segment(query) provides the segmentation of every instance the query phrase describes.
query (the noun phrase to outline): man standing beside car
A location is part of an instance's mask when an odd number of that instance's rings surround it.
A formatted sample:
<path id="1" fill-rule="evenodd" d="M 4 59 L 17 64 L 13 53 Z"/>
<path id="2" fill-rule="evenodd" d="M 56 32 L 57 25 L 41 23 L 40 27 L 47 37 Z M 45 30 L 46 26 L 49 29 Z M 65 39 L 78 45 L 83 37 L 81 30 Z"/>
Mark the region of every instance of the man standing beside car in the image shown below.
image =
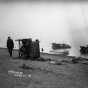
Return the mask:
<path id="1" fill-rule="evenodd" d="M 12 56 L 12 52 L 14 47 L 14 43 L 10 36 L 9 36 L 7 40 L 7 48 L 10 56 Z"/>

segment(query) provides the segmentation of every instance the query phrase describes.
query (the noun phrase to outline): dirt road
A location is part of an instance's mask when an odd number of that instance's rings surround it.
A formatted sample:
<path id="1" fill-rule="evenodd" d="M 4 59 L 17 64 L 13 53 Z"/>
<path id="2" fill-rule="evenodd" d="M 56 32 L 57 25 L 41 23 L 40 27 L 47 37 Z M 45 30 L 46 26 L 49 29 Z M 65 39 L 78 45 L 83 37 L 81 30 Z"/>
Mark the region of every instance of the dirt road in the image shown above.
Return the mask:
<path id="1" fill-rule="evenodd" d="M 88 88 L 88 66 L 87 64 L 77 63 L 75 64 L 71 63 L 67 63 L 60 65 L 51 64 L 49 61 L 44 62 L 42 61 L 36 61 L 26 60 L 22 60 L 17 58 L 17 51 L 14 52 L 14 56 L 12 58 L 10 57 L 9 56 L 6 49 L 0 49 L 0 88 Z M 64 57 L 60 56 L 54 56 L 46 54 L 42 54 L 42 57 L 45 57 L 47 60 L 47 58 L 51 58 L 55 60 L 64 60 L 62 59 L 70 60 L 70 58 L 63 56 Z M 23 72 L 23 74 L 27 75 L 24 77 L 13 76 L 15 75 L 11 73 L 8 73 L 8 71 L 12 71 L 11 70 L 15 72 Z M 24 63 L 28 68 L 23 69 L 22 66 Z M 28 75 L 31 75 L 29 78 Z"/>

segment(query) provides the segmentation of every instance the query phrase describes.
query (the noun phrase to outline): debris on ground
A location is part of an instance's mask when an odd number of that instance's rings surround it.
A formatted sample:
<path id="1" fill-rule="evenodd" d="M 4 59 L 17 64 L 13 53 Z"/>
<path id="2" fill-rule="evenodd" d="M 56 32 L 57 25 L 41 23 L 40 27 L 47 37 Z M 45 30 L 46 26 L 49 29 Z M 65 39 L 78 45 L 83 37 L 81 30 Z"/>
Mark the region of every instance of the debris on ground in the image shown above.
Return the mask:
<path id="1" fill-rule="evenodd" d="M 50 64 L 59 65 L 63 65 L 63 63 L 62 62 L 54 61 L 50 61 Z"/>
<path id="2" fill-rule="evenodd" d="M 84 64 L 88 65 L 88 61 L 84 61 L 84 62 L 81 63 Z"/>
<path id="3" fill-rule="evenodd" d="M 30 67 L 25 64 L 21 64 L 23 65 L 19 67 L 26 70 L 29 70 L 27 69 L 33 70 L 35 68 Z"/>
<path id="4" fill-rule="evenodd" d="M 38 61 L 51 61 L 51 58 L 47 58 L 41 57 L 39 58 L 33 59 L 31 60 Z"/>
<path id="5" fill-rule="evenodd" d="M 24 73 L 19 71 L 9 70 L 8 73 L 9 75 L 13 75 L 15 77 L 23 78 L 27 78 L 31 77 L 31 74 L 24 74 Z"/>
<path id="6" fill-rule="evenodd" d="M 78 58 L 73 58 L 72 61 L 74 63 L 88 63 L 88 59 L 87 58 L 77 57 Z"/>

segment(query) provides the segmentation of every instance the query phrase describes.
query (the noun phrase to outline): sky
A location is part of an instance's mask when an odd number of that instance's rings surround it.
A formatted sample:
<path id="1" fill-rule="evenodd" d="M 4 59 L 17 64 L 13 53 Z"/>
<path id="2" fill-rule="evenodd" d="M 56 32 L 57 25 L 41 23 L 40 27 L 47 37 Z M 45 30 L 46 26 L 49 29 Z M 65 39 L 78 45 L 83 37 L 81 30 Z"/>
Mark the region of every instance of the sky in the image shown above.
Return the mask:
<path id="1" fill-rule="evenodd" d="M 45 50 L 48 50 L 48 47 L 50 50 L 51 44 L 52 42 L 61 43 L 66 43 L 71 45 L 74 47 L 74 51 L 77 47 L 78 48 L 78 50 L 80 45 L 84 45 L 88 44 L 88 37 L 87 39 L 88 31 L 88 2 L 85 1 L 81 2 L 79 1 L 71 2 L 68 0 L 66 1 L 68 2 L 55 1 L 42 1 L 44 2 L 37 0 L 39 1 L 34 1 L 32 2 L 27 0 L 23 2 L 24 1 L 19 0 L 19 3 L 18 1 L 14 1 L 8 0 L 8 2 L 4 0 L 0 2 L 0 39 L 0 46 L 5 47 L 6 47 L 6 41 L 8 36 L 11 36 L 13 39 L 15 43 L 15 47 L 16 49 L 17 45 L 15 41 L 15 40 L 19 38 L 33 38 L 33 40 L 38 39 L 40 40 L 40 44 L 42 48 L 43 46 Z"/>

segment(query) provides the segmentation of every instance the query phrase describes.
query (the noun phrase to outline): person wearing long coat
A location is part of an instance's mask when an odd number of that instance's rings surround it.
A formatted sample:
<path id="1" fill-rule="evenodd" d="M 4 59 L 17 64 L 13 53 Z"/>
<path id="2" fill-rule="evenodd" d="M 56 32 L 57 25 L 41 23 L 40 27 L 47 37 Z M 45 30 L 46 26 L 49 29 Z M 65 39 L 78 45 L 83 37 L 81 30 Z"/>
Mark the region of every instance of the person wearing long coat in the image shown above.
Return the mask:
<path id="1" fill-rule="evenodd" d="M 12 52 L 14 47 L 14 43 L 12 39 L 10 38 L 12 37 L 8 37 L 7 42 L 7 48 L 10 56 L 12 56 Z"/>

